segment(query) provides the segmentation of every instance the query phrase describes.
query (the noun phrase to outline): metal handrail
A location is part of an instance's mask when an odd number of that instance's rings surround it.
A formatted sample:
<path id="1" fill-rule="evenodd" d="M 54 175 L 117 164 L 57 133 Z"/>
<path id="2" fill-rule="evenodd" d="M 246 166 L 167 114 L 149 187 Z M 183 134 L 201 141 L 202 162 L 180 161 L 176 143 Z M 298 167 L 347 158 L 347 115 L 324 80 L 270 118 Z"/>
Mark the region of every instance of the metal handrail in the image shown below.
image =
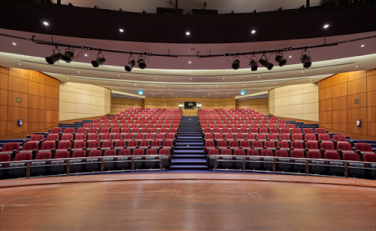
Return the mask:
<path id="1" fill-rule="evenodd" d="M 70 172 L 70 165 L 76 165 L 97 164 L 101 163 L 101 174 L 105 173 L 104 172 L 104 159 L 112 159 L 110 158 L 116 159 L 122 157 L 131 158 L 128 160 L 115 160 L 105 161 L 113 163 L 132 162 L 132 174 L 134 171 L 134 162 L 160 162 L 160 172 L 163 173 L 163 158 L 168 158 L 168 155 L 163 154 L 159 155 L 133 155 L 101 156 L 83 157 L 67 158 L 45 159 L 22 160 L 20 161 L 4 161 L 0 162 L 0 165 L 6 164 L 19 163 L 25 164 L 25 166 L 15 167 L 3 167 L 0 169 L 4 170 L 26 168 L 26 178 L 30 178 L 30 167 L 48 167 L 53 165 L 49 164 L 31 166 L 31 163 L 36 162 L 44 162 L 48 163 L 52 161 L 64 161 L 64 164 L 55 164 L 52 166 L 57 166 L 62 165 L 67 166 L 66 175 L 69 176 Z M 90 159 L 100 159 L 100 161 L 92 162 L 69 163 L 72 160 L 87 160 Z M 158 159 L 144 160 L 136 160 L 133 158 L 138 158 L 141 157 L 159 157 Z M 141 169 L 144 171 L 145 169 Z"/>
<path id="2" fill-rule="evenodd" d="M 273 159 L 272 163 L 273 165 L 273 174 L 277 173 L 276 172 L 276 164 L 278 163 L 298 165 L 306 165 L 306 175 L 309 176 L 309 166 L 329 166 L 324 164 L 314 164 L 310 162 L 312 161 L 335 162 L 342 163 L 344 164 L 345 172 L 345 178 L 348 178 L 348 168 L 355 169 L 369 169 L 373 170 L 375 168 L 363 167 L 359 167 L 349 166 L 350 163 L 365 164 L 376 164 L 375 162 L 356 161 L 346 160 L 331 159 L 301 158 L 288 157 L 270 156 L 260 156 L 226 155 L 210 155 L 210 158 L 214 157 L 214 162 L 215 160 L 214 166 L 215 172 L 217 172 L 218 162 L 243 162 L 243 172 L 245 172 L 245 163 L 270 163 L 270 161 L 260 160 L 254 160 L 246 159 L 251 157 L 263 159 L 265 158 L 269 159 Z M 303 164 L 303 163 L 290 162 L 286 163 L 286 162 L 275 161 L 279 159 L 296 160 L 304 161 L 307 163 Z M 217 159 L 220 157 L 242 158 L 242 160 Z M 341 165 L 337 167 L 342 167 Z M 332 166 L 335 167 L 337 166 Z"/>

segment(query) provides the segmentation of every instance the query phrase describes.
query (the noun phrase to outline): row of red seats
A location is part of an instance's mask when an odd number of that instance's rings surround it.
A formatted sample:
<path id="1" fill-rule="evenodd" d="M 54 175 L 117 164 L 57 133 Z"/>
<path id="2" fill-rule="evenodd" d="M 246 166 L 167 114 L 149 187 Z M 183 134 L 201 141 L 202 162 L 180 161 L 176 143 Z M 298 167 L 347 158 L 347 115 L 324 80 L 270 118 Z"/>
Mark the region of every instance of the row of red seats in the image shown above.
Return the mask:
<path id="1" fill-rule="evenodd" d="M 50 152 L 54 154 L 58 152 L 63 151 L 73 152 L 79 150 L 87 151 L 96 150 L 100 150 L 104 151 L 108 149 L 114 149 L 119 150 L 127 148 L 130 149 L 148 149 L 150 148 L 158 150 L 162 148 L 169 149 L 172 154 L 174 146 L 173 140 L 164 140 L 163 142 L 160 140 L 155 140 L 151 141 L 147 140 L 128 140 L 130 141 L 120 140 L 115 141 L 107 140 L 102 142 L 95 140 L 88 141 L 80 140 L 73 142 L 68 140 L 60 141 L 57 144 L 55 141 L 47 140 L 41 143 L 40 149 L 39 147 L 39 143 L 31 141 L 28 142 L 23 145 L 22 150 L 19 150 L 19 143 L 8 143 L 4 144 L 0 156 L 5 155 L 10 155 L 13 161 L 15 157 L 18 153 L 32 153 L 34 158 L 38 153 L 45 152 Z"/>
<path id="2" fill-rule="evenodd" d="M 282 120 L 278 121 L 266 121 L 256 120 L 250 119 L 252 120 L 248 120 L 244 119 L 246 120 L 230 120 L 212 121 L 205 121 L 201 122 L 201 125 L 213 125 L 230 124 L 249 124 L 247 125 L 255 124 L 259 124 L 257 125 L 263 124 L 267 125 L 272 124 L 278 125 L 279 124 L 286 124 L 286 121 Z"/>
<path id="3" fill-rule="evenodd" d="M 277 150 L 284 150 L 288 151 L 293 150 L 298 150 L 306 152 L 310 151 L 314 151 L 323 153 L 327 151 L 337 152 L 342 155 L 342 153 L 357 153 L 362 156 L 365 154 L 376 154 L 372 151 L 372 147 L 367 143 L 356 143 L 354 151 L 351 144 L 347 142 L 338 142 L 336 148 L 332 141 L 323 141 L 320 145 L 316 142 L 309 141 L 305 142 L 295 141 L 290 142 L 284 141 L 263 141 L 257 140 L 253 141 L 245 140 L 240 141 L 234 140 L 224 141 L 226 140 L 221 140 L 217 141 L 216 146 L 213 140 L 207 140 L 205 143 L 206 154 L 209 150 L 215 148 L 220 149 L 224 149 L 228 148 L 233 150 L 239 148 L 248 150 L 249 149 L 255 149 L 259 150 L 266 149 L 274 151 Z"/>
<path id="4" fill-rule="evenodd" d="M 232 155 L 235 157 L 224 157 L 219 159 L 236 160 L 241 160 L 237 162 L 229 161 L 224 162 L 220 161 L 217 162 L 217 167 L 232 168 L 230 167 L 243 168 L 243 155 L 250 158 L 246 158 L 256 162 L 246 162 L 246 168 L 254 169 L 273 170 L 273 158 L 266 158 L 271 156 L 284 157 L 291 157 L 294 159 L 276 159 L 277 164 L 275 165 L 276 171 L 292 171 L 305 172 L 306 170 L 305 160 L 299 160 L 299 158 L 322 159 L 326 159 L 329 161 L 315 160 L 310 160 L 309 162 L 316 165 L 309 168 L 310 172 L 316 174 L 323 174 L 327 173 L 335 175 L 344 175 L 344 163 L 339 160 L 357 161 L 361 161 L 360 156 L 355 153 L 344 153 L 342 157 L 336 151 L 326 151 L 323 155 L 319 152 L 313 151 L 304 152 L 299 150 L 292 150 L 290 153 L 285 150 L 276 150 L 274 154 L 272 150 L 264 149 L 260 150 L 254 149 L 247 149 L 249 150 L 239 149 L 232 150 L 230 149 L 209 149 L 208 162 L 209 167 L 213 168 L 215 164 L 215 160 L 212 155 Z M 349 176 L 360 177 L 370 176 L 371 178 L 375 178 L 376 166 L 376 154 L 364 154 L 363 158 L 365 162 L 375 162 L 375 164 L 349 163 Z M 366 170 L 358 167 L 367 167 L 372 169 L 367 172 Z M 258 161 L 266 161 L 264 162 L 257 162 Z M 292 163 L 297 163 L 297 165 Z"/>
<path id="5" fill-rule="evenodd" d="M 99 141 L 103 142 L 108 140 L 113 141 L 123 140 L 127 142 L 133 140 L 138 142 L 144 140 L 152 141 L 155 140 L 163 141 L 166 140 L 170 140 L 175 141 L 176 133 L 158 134 L 133 134 L 129 133 L 125 134 L 118 133 L 114 134 L 91 134 L 87 135 L 82 133 L 77 133 L 74 138 L 73 134 L 63 134 L 60 139 L 59 134 L 51 134 L 47 135 L 46 139 L 44 140 L 44 136 L 36 134 L 31 136 L 28 143 L 37 143 L 41 144 L 43 141 L 48 141 L 57 143 L 67 141 L 71 142 L 84 141 L 92 142 L 90 141 Z M 4 150 L 4 145 L 3 148 Z"/>
<path id="6" fill-rule="evenodd" d="M 170 127 L 174 128 L 178 128 L 180 124 L 181 123 L 164 123 L 154 124 L 146 122 L 139 124 L 120 123 L 122 124 L 100 124 L 96 123 L 96 124 L 87 123 L 83 124 L 83 127 L 86 128 L 93 128 L 91 127 L 98 128 L 170 128 Z"/>
<path id="7" fill-rule="evenodd" d="M 151 133 L 154 134 L 158 134 L 177 133 L 178 132 L 177 128 L 131 128 L 133 129 L 127 128 L 100 128 L 102 129 L 96 128 L 78 128 L 76 132 L 74 128 L 65 128 L 64 130 L 64 134 L 78 134 L 82 133 L 87 134 L 114 134 L 118 133 L 127 134 L 127 133 L 136 134 L 140 133 L 143 134 L 147 134 Z M 51 129 L 50 134 L 57 134 L 61 135 L 62 133 L 62 129 Z"/>
<path id="8" fill-rule="evenodd" d="M 163 167 L 164 166 L 168 168 L 171 162 L 170 154 L 170 150 L 165 148 L 157 150 L 152 148 L 147 150 L 139 148 L 133 150 L 129 149 L 122 149 L 118 151 L 114 149 L 108 149 L 103 152 L 100 150 L 92 150 L 87 153 L 83 150 L 76 150 L 71 153 L 68 151 L 60 151 L 53 155 L 53 152 L 41 152 L 36 154 L 35 160 L 41 160 L 52 159 L 49 161 L 32 161 L 30 167 L 30 174 L 33 176 L 37 175 L 58 174 L 64 174 L 67 172 L 66 161 L 62 160 L 55 160 L 53 159 L 70 158 L 76 158 L 70 161 L 70 173 L 81 172 L 100 171 L 101 167 L 98 159 L 93 158 L 87 159 L 87 157 L 112 156 L 120 156 L 112 159 L 105 159 L 104 170 L 123 170 L 131 168 L 130 158 L 124 156 L 137 156 L 136 160 L 145 160 L 140 162 L 134 162 L 134 166 L 136 169 L 144 167 L 152 168 L 160 166 L 160 161 L 144 161 L 147 160 L 159 160 L 158 157 L 147 158 L 148 155 L 166 155 L 168 158 L 162 158 Z M 20 177 L 25 177 L 26 173 L 26 163 L 18 162 L 28 160 L 33 160 L 33 154 L 29 152 L 15 154 L 13 161 L 17 161 L 16 163 L 0 164 L 0 179 Z M 0 157 L 0 162 L 12 161 L 9 154 L 2 154 Z M 108 162 L 109 160 L 114 161 L 121 161 L 119 162 Z M 96 163 L 89 164 L 90 162 L 98 162 Z M 120 162 L 127 160 L 129 162 Z M 5 167 L 11 167 L 8 169 Z"/>

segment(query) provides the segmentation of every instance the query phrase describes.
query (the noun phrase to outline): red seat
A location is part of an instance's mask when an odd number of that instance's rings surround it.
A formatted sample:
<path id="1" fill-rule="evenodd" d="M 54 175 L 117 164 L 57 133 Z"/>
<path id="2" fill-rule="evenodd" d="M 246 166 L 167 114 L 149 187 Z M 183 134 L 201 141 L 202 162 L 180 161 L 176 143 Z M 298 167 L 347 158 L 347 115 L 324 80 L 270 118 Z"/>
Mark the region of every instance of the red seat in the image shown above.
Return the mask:
<path id="1" fill-rule="evenodd" d="M 276 149 L 275 144 L 275 142 L 271 141 L 265 141 L 264 144 L 266 149 L 269 150 L 273 151 L 273 153 L 274 153 Z"/>
<path id="2" fill-rule="evenodd" d="M 253 141 L 252 144 L 252 149 L 254 149 L 259 150 L 257 151 L 263 150 L 264 146 L 263 148 L 263 143 L 260 141 Z"/>
<path id="3" fill-rule="evenodd" d="M 257 140 L 260 141 L 264 142 L 267 141 L 267 138 L 265 134 L 257 134 Z"/>
<path id="4" fill-rule="evenodd" d="M 101 142 L 111 140 L 111 134 L 106 134 L 108 133 L 104 134 L 100 136 L 100 140 Z"/>
<path id="5" fill-rule="evenodd" d="M 247 140 L 242 140 L 244 141 L 240 141 L 240 148 L 246 150 L 244 151 L 248 151 L 248 149 L 251 149 L 251 142 Z"/>
<path id="6" fill-rule="evenodd" d="M 255 135 L 253 134 L 246 134 L 246 140 L 251 141 L 252 142 L 256 140 Z"/>
<path id="7" fill-rule="evenodd" d="M 69 127 L 64 129 L 64 134 L 71 134 L 75 133 L 75 128 L 71 128 Z"/>
<path id="8" fill-rule="evenodd" d="M 292 134 L 291 139 L 293 141 L 298 142 L 302 142 L 303 143 L 304 142 L 302 134 L 296 133 L 294 134 Z"/>
<path id="9" fill-rule="evenodd" d="M 239 145 L 238 141 L 234 140 L 230 140 L 229 143 L 229 149 L 233 151 L 233 150 L 238 149 L 239 149 Z"/>
<path id="10" fill-rule="evenodd" d="M 117 134 L 113 134 L 112 139 L 114 142 L 121 140 L 123 140 L 123 135 L 119 133 L 115 133 Z"/>
<path id="11" fill-rule="evenodd" d="M 217 148 L 215 146 L 215 144 L 213 140 L 206 140 L 205 143 L 205 152 L 208 153 L 208 150 Z"/>
<path id="12" fill-rule="evenodd" d="M 165 139 L 165 134 L 157 134 L 156 136 L 156 140 L 164 141 Z"/>
<path id="13" fill-rule="evenodd" d="M 71 142 L 67 141 L 63 142 L 59 142 L 58 146 L 56 150 L 56 152 L 65 151 L 69 151 L 69 153 L 72 146 Z"/>
<path id="14" fill-rule="evenodd" d="M 139 148 L 142 149 L 146 149 L 144 150 L 149 149 L 150 145 L 150 141 L 146 140 L 142 140 L 140 143 Z"/>
<path id="15" fill-rule="evenodd" d="M 42 143 L 44 140 L 44 135 L 39 134 L 35 134 L 31 136 L 28 142 L 38 143 L 38 145 Z"/>
<path id="16" fill-rule="evenodd" d="M 288 142 L 284 141 L 278 141 L 277 144 L 277 148 L 281 150 L 283 150 L 290 151 L 290 147 Z"/>
<path id="17" fill-rule="evenodd" d="M 325 142 L 321 143 L 321 150 L 324 152 L 328 152 L 326 151 L 332 152 L 336 152 L 337 150 L 335 148 L 333 143 L 331 142 Z"/>
<path id="18" fill-rule="evenodd" d="M 281 134 L 290 134 L 290 129 L 288 128 L 281 128 L 280 131 Z"/>
<path id="19" fill-rule="evenodd" d="M 369 143 L 357 143 L 356 142 L 355 147 L 356 152 L 358 152 L 362 157 L 365 154 L 375 154 L 375 152 L 373 152 L 372 147 Z"/>
<path id="20" fill-rule="evenodd" d="M 21 153 L 32 153 L 34 157 L 37 154 L 38 150 L 38 145 L 39 147 L 38 143 L 32 142 L 28 142 L 24 144 L 23 145 L 22 150 L 18 152 Z"/>
<path id="21" fill-rule="evenodd" d="M 318 144 L 315 142 L 306 142 L 305 145 L 306 151 L 313 151 L 320 152 L 319 147 L 318 149 Z"/>
<path id="22" fill-rule="evenodd" d="M 298 141 L 292 141 L 291 144 L 291 149 L 293 150 L 297 150 L 305 152 L 303 151 L 305 151 L 304 148 L 303 143 Z"/>
<path id="23" fill-rule="evenodd" d="M 54 153 L 55 152 L 56 144 L 55 142 L 43 142 L 39 150 L 38 149 L 38 153 L 41 152 L 50 152 Z"/>
<path id="24" fill-rule="evenodd" d="M 87 142 L 89 143 L 93 141 L 99 141 L 99 134 L 89 134 Z"/>
<path id="25" fill-rule="evenodd" d="M 306 134 L 305 137 L 305 142 L 317 142 L 316 135 L 314 134 L 308 133 L 310 134 Z"/>
<path id="26" fill-rule="evenodd" d="M 343 153 L 355 153 L 351 145 L 352 144 L 350 144 L 346 142 L 347 143 L 338 143 L 337 145 L 337 149 L 339 153 L 343 155 Z"/>
<path id="27" fill-rule="evenodd" d="M 89 136 L 91 134 L 98 134 L 99 132 L 99 128 L 90 128 L 88 131 Z"/>
<path id="28" fill-rule="evenodd" d="M 87 152 L 90 152 L 92 150 L 96 150 L 100 149 L 100 142 L 98 141 L 92 141 L 88 143 Z M 80 150 L 82 150 L 81 148 Z"/>
<path id="29" fill-rule="evenodd" d="M 308 134 L 314 134 L 314 132 L 312 128 L 303 128 L 303 133 Z"/>
<path id="30" fill-rule="evenodd" d="M 153 141 L 155 139 L 155 135 L 150 133 L 148 134 L 146 134 L 145 140 Z"/>

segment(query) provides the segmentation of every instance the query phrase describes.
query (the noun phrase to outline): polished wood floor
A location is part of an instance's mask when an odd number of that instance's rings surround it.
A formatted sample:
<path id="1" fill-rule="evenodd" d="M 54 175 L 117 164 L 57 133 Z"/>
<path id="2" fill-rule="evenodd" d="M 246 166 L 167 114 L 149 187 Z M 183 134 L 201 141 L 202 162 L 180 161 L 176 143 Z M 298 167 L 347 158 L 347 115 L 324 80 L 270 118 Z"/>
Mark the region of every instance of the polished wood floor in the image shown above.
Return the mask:
<path id="1" fill-rule="evenodd" d="M 71 184 L 63 184 L 0 188 L 0 230 L 135 230 L 372 230 L 376 230 L 376 188 L 364 187 L 293 183 L 245 181 L 175 180 L 165 181 L 129 181 Z"/>

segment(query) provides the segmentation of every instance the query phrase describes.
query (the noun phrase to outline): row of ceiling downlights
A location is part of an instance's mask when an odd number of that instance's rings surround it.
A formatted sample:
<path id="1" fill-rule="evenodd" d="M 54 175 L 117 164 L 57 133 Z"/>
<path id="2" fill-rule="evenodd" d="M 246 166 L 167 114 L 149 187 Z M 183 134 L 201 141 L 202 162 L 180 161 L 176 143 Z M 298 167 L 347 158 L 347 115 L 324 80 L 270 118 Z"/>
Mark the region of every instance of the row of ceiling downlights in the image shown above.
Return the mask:
<path id="1" fill-rule="evenodd" d="M 46 62 L 50 64 L 53 64 L 61 59 L 62 60 L 67 63 L 71 62 L 74 55 L 74 50 L 68 49 L 63 54 L 59 52 L 55 53 L 55 50 L 59 50 L 54 48 L 54 54 L 45 58 Z M 258 67 L 258 62 L 269 70 L 270 70 L 275 66 L 269 62 L 264 54 L 257 62 L 257 58 L 252 58 L 249 63 L 252 71 L 257 71 Z M 99 52 L 96 60 L 92 60 L 91 63 L 93 67 L 97 67 L 101 65 L 106 61 L 103 54 Z M 311 56 L 306 53 L 301 56 L 301 61 L 305 69 L 311 67 Z M 131 55 L 128 62 L 124 67 L 126 71 L 130 72 L 132 70 L 136 63 L 135 59 Z M 280 67 L 286 65 L 287 60 L 283 58 L 283 53 L 277 53 L 275 60 Z M 145 58 L 140 56 L 137 61 L 138 67 L 145 70 L 146 66 Z M 232 64 L 232 68 L 235 70 L 239 69 L 240 65 L 240 60 L 236 58 L 235 59 Z"/>

